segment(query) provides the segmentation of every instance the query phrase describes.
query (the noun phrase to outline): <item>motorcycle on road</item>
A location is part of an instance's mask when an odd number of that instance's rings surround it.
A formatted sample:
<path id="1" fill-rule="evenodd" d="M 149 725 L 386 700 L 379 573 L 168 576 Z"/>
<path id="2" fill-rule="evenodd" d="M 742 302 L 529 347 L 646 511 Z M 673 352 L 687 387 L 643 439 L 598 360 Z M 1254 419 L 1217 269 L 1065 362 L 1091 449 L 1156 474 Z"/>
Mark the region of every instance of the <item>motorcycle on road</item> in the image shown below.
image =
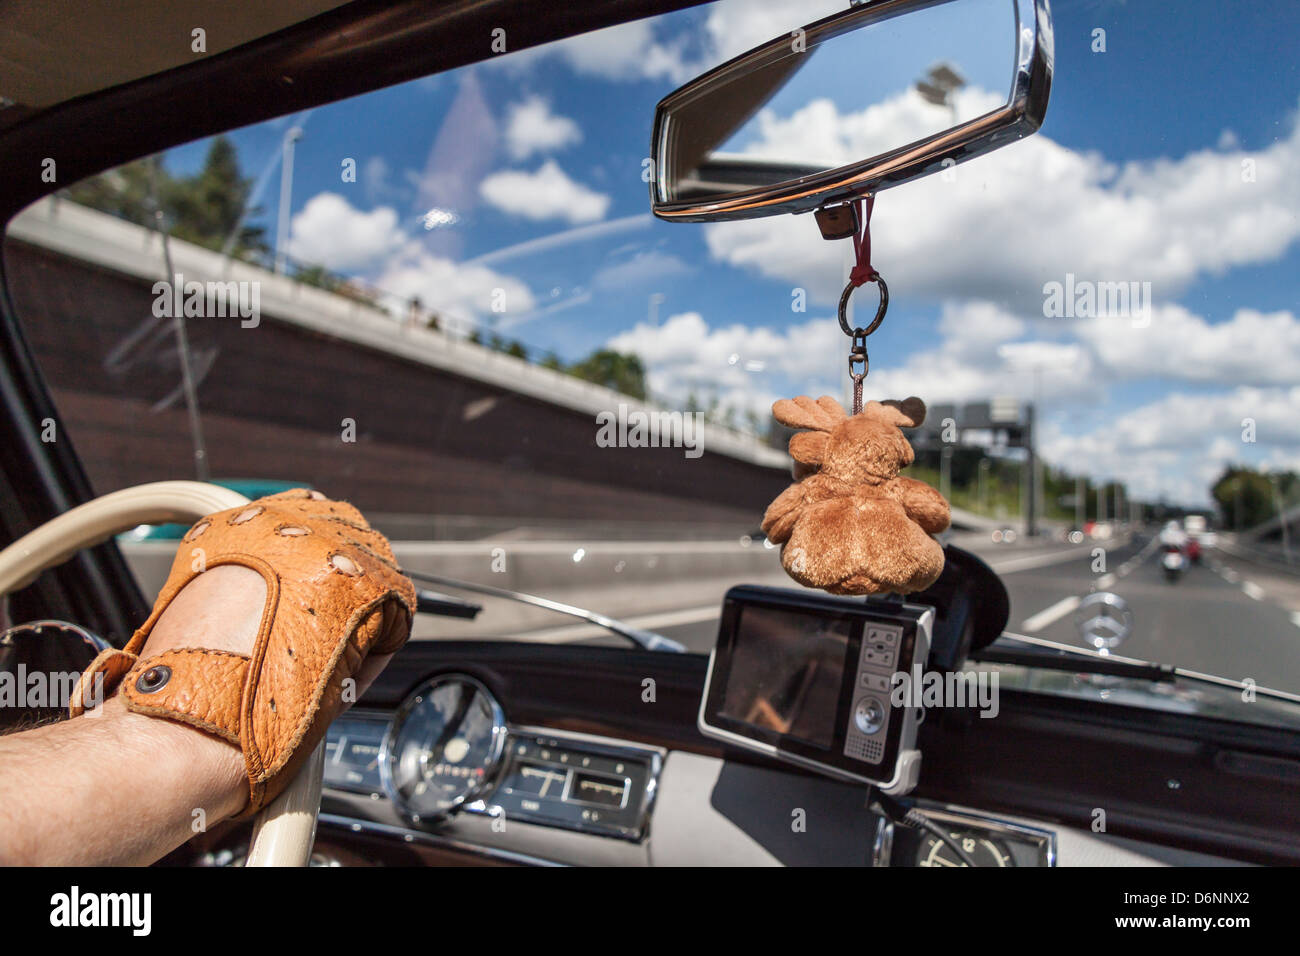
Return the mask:
<path id="1" fill-rule="evenodd" d="M 1187 559 L 1180 547 L 1170 544 L 1162 546 L 1162 556 L 1161 561 L 1165 579 L 1170 583 L 1176 583 L 1181 577 L 1187 566 Z"/>

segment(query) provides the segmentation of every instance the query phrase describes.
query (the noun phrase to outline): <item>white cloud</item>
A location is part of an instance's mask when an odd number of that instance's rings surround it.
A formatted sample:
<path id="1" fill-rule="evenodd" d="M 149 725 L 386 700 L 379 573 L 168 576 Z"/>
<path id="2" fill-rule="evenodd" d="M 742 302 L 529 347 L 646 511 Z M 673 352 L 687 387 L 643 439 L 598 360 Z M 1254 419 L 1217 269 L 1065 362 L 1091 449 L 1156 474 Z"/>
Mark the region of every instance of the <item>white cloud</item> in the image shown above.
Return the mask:
<path id="1" fill-rule="evenodd" d="M 651 20 L 638 20 L 575 37 L 556 44 L 555 48 L 576 72 L 613 80 L 648 79 L 664 79 L 681 84 L 693 76 L 693 67 L 684 62 L 682 51 L 684 43 L 681 39 L 667 44 L 656 39 Z"/>
<path id="2" fill-rule="evenodd" d="M 1126 378 L 1160 377 L 1202 383 L 1257 385 L 1286 384 L 1300 381 L 1300 319 L 1290 311 L 1263 313 L 1253 309 L 1239 309 L 1226 321 L 1212 324 L 1180 305 L 1168 304 L 1154 308 L 1148 327 L 1139 327 L 1124 319 L 1101 319 L 1077 323 L 1076 331 L 1114 375 Z"/>
<path id="3" fill-rule="evenodd" d="M 979 298 L 1029 311 L 1042 308 L 1043 285 L 1072 273 L 1085 280 L 1151 282 L 1154 298 L 1168 301 L 1200 275 L 1219 275 L 1231 267 L 1275 261 L 1300 237 L 1300 178 L 1291 173 L 1300 163 L 1300 126 L 1262 150 L 1204 149 L 1177 159 L 1137 160 L 1117 166 L 1094 154 L 1075 152 L 1039 134 L 955 169 L 951 182 L 937 175 L 880 193 L 872 225 L 874 263 L 892 283 L 929 299 Z M 776 218 L 706 225 L 706 240 L 713 258 L 809 289 L 820 301 L 833 302 L 844 282 L 841 252 L 823 240 L 810 219 Z M 811 107 L 800 120 L 803 137 L 843 149 L 853 136 L 863 140 L 862 114 L 842 114 L 828 104 Z M 875 141 L 906 142 L 911 128 L 905 122 L 898 133 L 874 130 Z"/>
<path id="4" fill-rule="evenodd" d="M 930 403 L 983 400 L 995 396 L 1013 395 L 1022 399 L 1080 397 L 1096 393 L 1097 385 L 1090 354 L 1077 344 L 1022 339 L 1030 327 L 1026 321 L 990 302 L 945 302 L 939 318 L 935 348 L 917 350 L 896 365 L 886 355 L 875 355 L 867 383 L 872 396 L 901 398 L 915 393 Z"/>
<path id="5" fill-rule="evenodd" d="M 723 62 L 775 38 L 788 35 L 795 29 L 834 13 L 842 12 L 847 8 L 843 0 L 802 0 L 797 5 L 785 0 L 723 0 L 710 6 L 705 26 L 710 42 L 710 52 L 700 67 L 701 71 Z"/>
<path id="6" fill-rule="evenodd" d="M 528 312 L 536 303 L 526 283 L 481 264 L 461 263 L 429 252 L 422 243 L 399 227 L 395 210 L 382 206 L 366 212 L 355 208 L 335 193 L 322 193 L 312 197 L 292 220 L 290 254 L 296 260 L 352 275 L 380 269 L 376 278 L 367 281 L 389 296 L 389 305 L 398 313 L 404 312 L 411 297 L 418 297 L 424 307 L 470 323 L 493 312 L 494 295 L 503 296 L 506 314 Z"/>
<path id="7" fill-rule="evenodd" d="M 573 119 L 552 113 L 549 105 L 542 97 L 534 96 L 510 107 L 506 123 L 505 137 L 507 149 L 512 158 L 517 161 L 526 159 L 535 153 L 552 152 L 582 141 L 582 131 Z"/>
<path id="8" fill-rule="evenodd" d="M 498 273 L 486 266 L 468 265 L 434 255 L 413 242 L 376 280 L 376 285 L 405 302 L 418 296 L 423 307 L 462 320 L 474 320 L 500 312 L 492 307 L 500 301 L 506 316 L 528 312 L 535 307 L 535 300 L 527 285 L 514 277 Z"/>
<path id="9" fill-rule="evenodd" d="M 493 173 L 480 182 L 479 193 L 486 201 L 504 212 L 537 221 L 556 218 L 565 219 L 572 224 L 592 222 L 603 218 L 610 204 L 610 196 L 595 191 L 569 178 L 554 160 L 548 160 L 535 172 L 508 170 Z"/>
<path id="10" fill-rule="evenodd" d="M 672 37 L 660 36 L 652 19 L 633 21 L 485 61 L 487 68 L 525 69 L 541 57 L 558 57 L 576 73 L 614 81 L 659 81 L 674 85 L 683 84 L 726 60 L 820 18 L 845 9 L 842 0 L 802 0 L 797 5 L 785 0 L 724 0 L 709 5 L 703 31 L 694 26 Z"/>
<path id="11" fill-rule="evenodd" d="M 655 80 L 677 85 L 694 77 L 699 71 L 686 57 L 689 38 L 683 35 L 667 40 L 658 39 L 651 20 L 638 20 L 483 61 L 485 68 L 521 71 L 533 68 L 537 60 L 554 57 L 561 60 L 576 73 L 612 81 L 632 81 Z"/>
<path id="12" fill-rule="evenodd" d="M 1161 342 L 1124 341 L 1114 334 L 1072 338 L 1074 330 L 1092 331 L 1101 323 L 1061 325 L 1061 341 L 1031 337 L 1043 327 L 987 302 L 948 302 L 943 305 L 933 347 L 920 349 L 894 364 L 886 353 L 873 356 L 867 397 L 921 396 L 929 403 L 973 401 L 1004 395 L 1040 400 L 1041 453 L 1049 463 L 1075 472 L 1124 481 L 1133 496 L 1199 505 L 1206 503 L 1209 485 L 1228 463 L 1247 462 L 1259 467 L 1293 467 L 1300 463 L 1300 392 L 1294 318 L 1290 313 L 1263 314 L 1241 309 L 1230 322 L 1213 325 L 1176 307 L 1156 311 L 1151 328 Z M 641 323 L 609 340 L 610 347 L 639 354 L 646 363 L 653 391 L 680 400 L 693 391 L 699 398 L 716 392 L 726 406 L 767 416 L 773 399 L 798 394 L 830 394 L 843 398 L 845 340 L 834 319 L 815 319 L 791 328 L 773 329 L 739 324 L 711 327 L 698 312 L 675 314 L 658 327 Z M 1116 410 L 1115 385 L 1146 379 L 1159 374 L 1197 384 L 1234 384 L 1231 390 L 1173 392 L 1135 408 Z M 1256 442 L 1241 440 L 1244 420 L 1254 422 Z M 1263 378 L 1287 387 L 1259 387 L 1242 383 Z M 1254 353 L 1278 343 L 1267 362 Z M 1259 375 L 1272 362 L 1278 372 Z"/>
<path id="13" fill-rule="evenodd" d="M 743 154 L 767 159 L 816 165 L 831 168 L 847 165 L 941 132 L 951 127 L 954 109 L 960 121 L 972 119 L 999 107 L 1005 101 L 1005 95 L 967 87 L 954 93 L 952 108 L 930 104 L 913 89 L 854 113 L 841 115 L 830 98 L 815 99 L 785 118 L 765 108 L 755 118 L 752 133 L 759 138 L 743 148 Z"/>
<path id="14" fill-rule="evenodd" d="M 358 210 L 339 194 L 325 192 L 312 197 L 291 220 L 289 256 L 299 262 L 320 265 L 332 270 L 349 272 L 363 269 L 395 253 L 406 242 L 406 236 L 399 227 L 397 213 L 390 207 L 379 207 L 367 212 Z"/>
<path id="15" fill-rule="evenodd" d="M 650 387 L 655 393 L 681 401 L 694 392 L 700 399 L 715 393 L 725 404 L 739 411 L 753 411 L 766 417 L 774 400 L 794 393 L 835 391 L 834 371 L 843 359 L 843 337 L 835 319 L 815 319 L 781 329 L 751 327 L 739 323 L 711 328 L 697 311 L 672 315 L 658 326 L 642 323 L 609 339 L 608 348 L 637 354 L 647 365 Z"/>

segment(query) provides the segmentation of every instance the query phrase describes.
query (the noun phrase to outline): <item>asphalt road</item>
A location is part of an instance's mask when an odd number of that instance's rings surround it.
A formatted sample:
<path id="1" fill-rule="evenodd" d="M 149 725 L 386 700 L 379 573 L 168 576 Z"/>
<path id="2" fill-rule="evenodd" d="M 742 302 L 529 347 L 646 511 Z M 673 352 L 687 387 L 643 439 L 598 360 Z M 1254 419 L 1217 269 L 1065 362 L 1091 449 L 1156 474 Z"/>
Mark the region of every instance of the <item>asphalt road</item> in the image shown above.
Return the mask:
<path id="1" fill-rule="evenodd" d="M 1200 565 L 1192 565 L 1174 584 L 1166 580 L 1160 564 L 1160 552 L 1147 537 L 1136 537 L 1131 543 L 1105 553 L 1105 571 L 1093 571 L 1090 547 L 1071 560 L 1002 574 L 1012 600 L 1012 618 L 1007 630 L 1068 644 L 1086 646 L 1075 628 L 1073 601 L 1094 589 L 1111 591 L 1126 600 L 1134 616 L 1132 634 L 1114 653 L 1237 680 L 1252 679 L 1260 686 L 1300 693 L 1300 615 L 1295 606 L 1300 583 L 1271 574 L 1250 563 L 1218 552 L 1208 554 Z"/>

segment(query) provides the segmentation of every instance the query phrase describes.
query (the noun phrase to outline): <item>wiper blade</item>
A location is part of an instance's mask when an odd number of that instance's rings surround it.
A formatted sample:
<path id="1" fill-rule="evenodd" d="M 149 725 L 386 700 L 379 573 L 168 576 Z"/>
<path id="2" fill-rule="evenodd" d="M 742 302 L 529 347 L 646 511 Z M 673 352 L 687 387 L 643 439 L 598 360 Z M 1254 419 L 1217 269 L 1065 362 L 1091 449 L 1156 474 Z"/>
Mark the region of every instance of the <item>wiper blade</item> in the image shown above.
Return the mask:
<path id="1" fill-rule="evenodd" d="M 495 586 L 473 583 L 422 572 L 402 570 L 407 576 L 419 582 L 449 587 L 535 606 L 584 620 L 624 638 L 644 650 L 660 652 L 685 653 L 687 649 L 681 643 L 650 631 L 638 628 L 596 612 L 533 595 Z"/>
<path id="2" fill-rule="evenodd" d="M 467 601 L 437 592 L 417 588 L 416 595 L 416 612 L 420 613 L 454 617 L 473 620 L 483 609 L 482 605 Z"/>
<path id="3" fill-rule="evenodd" d="M 971 660 L 984 663 L 1003 663 L 1037 667 L 1043 669 L 1131 678 L 1156 682 L 1173 682 L 1181 673 L 1174 667 L 1059 644 L 1008 632 L 992 644 L 969 655 Z M 1024 646 L 1015 647 L 1003 642 L 1008 640 Z"/>
<path id="4" fill-rule="evenodd" d="M 1014 664 L 1061 671 L 1133 678 L 1159 683 L 1190 682 L 1218 687 L 1236 692 L 1249 688 L 1256 695 L 1293 704 L 1300 704 L 1300 694 L 1275 689 L 1177 667 L 1113 655 L 1013 633 L 1007 631 L 994 643 L 969 655 L 969 659 L 977 662 Z M 1011 646 L 1012 642 L 1023 646 Z"/>

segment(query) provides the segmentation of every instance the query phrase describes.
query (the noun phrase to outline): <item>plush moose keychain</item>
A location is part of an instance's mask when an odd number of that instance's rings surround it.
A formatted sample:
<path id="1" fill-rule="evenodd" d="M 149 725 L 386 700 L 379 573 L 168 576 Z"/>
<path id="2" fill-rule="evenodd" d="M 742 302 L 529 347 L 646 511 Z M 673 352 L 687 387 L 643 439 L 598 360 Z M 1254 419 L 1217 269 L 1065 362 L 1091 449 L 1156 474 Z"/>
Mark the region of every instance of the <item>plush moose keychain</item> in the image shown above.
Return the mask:
<path id="1" fill-rule="evenodd" d="M 853 384 L 854 412 L 851 416 L 832 397 L 782 399 L 772 406 L 777 422 L 802 430 L 788 442 L 796 481 L 767 508 L 761 528 L 771 542 L 782 545 L 781 560 L 786 572 L 799 583 L 838 594 L 913 593 L 929 587 L 944 569 L 944 550 L 933 536 L 950 526 L 950 505 L 934 488 L 898 473 L 914 460 L 914 451 L 900 429 L 921 426 L 926 408 L 919 398 L 862 404 L 863 381 L 868 373 L 866 338 L 880 326 L 888 305 L 888 290 L 882 277 L 870 266 L 869 220 L 874 197 L 850 205 L 852 232 L 829 233 L 827 225 L 841 220 L 834 215 L 817 217 L 827 238 L 853 237 L 858 259 L 839 303 L 840 328 L 853 339 L 848 363 Z M 845 310 L 853 289 L 870 281 L 880 285 L 881 301 L 874 321 L 866 328 L 850 328 Z"/>
<path id="2" fill-rule="evenodd" d="M 827 395 L 815 400 L 804 396 L 775 402 L 773 416 L 784 425 L 806 429 L 790 438 L 789 449 L 795 463 L 795 482 L 768 507 L 761 526 L 770 541 L 782 545 L 781 559 L 785 570 L 799 583 L 838 594 L 909 593 L 925 589 L 937 579 L 944 566 L 943 550 L 933 536 L 949 527 L 949 504 L 937 491 L 920 481 L 899 475 L 900 469 L 912 463 L 915 453 L 899 428 L 915 428 L 924 422 L 925 406 L 919 399 L 867 403 L 860 413 L 849 417 L 839 403 Z"/>

